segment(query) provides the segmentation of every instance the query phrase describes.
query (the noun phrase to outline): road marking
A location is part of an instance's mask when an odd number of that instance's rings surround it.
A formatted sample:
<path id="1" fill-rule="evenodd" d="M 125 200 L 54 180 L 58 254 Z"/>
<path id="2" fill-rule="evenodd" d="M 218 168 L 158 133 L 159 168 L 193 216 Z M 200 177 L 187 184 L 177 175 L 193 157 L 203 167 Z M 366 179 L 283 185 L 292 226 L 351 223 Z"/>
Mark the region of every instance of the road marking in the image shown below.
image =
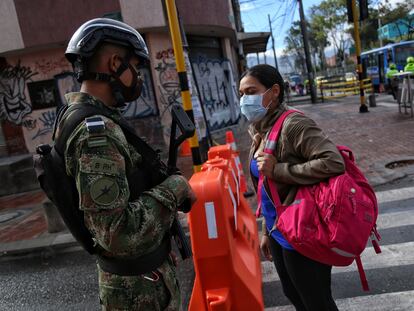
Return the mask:
<path id="1" fill-rule="evenodd" d="M 379 106 L 390 107 L 398 107 L 398 103 L 397 102 L 393 103 L 383 102 L 377 102 L 378 107 Z"/>
<path id="2" fill-rule="evenodd" d="M 339 310 L 354 311 L 366 310 L 375 311 L 410 311 L 414 310 L 414 291 L 405 291 L 399 292 L 380 294 L 362 296 L 340 299 L 335 300 Z M 290 305 L 288 306 L 282 306 L 265 308 L 265 311 L 293 311 L 296 309 Z"/>
<path id="3" fill-rule="evenodd" d="M 364 268 L 364 270 L 369 270 L 381 268 L 398 267 L 396 266 L 410 265 L 414 264 L 414 252 L 412 251 L 414 248 L 414 242 L 406 242 L 408 243 L 403 243 L 381 246 L 382 254 L 376 254 L 373 247 L 369 247 L 362 253 L 361 257 Z M 273 262 L 264 261 L 261 263 L 262 267 L 263 283 L 279 281 L 279 277 L 275 270 Z M 358 271 L 355 262 L 346 267 L 333 267 L 332 273 L 340 273 Z"/>
<path id="4" fill-rule="evenodd" d="M 389 213 L 379 214 L 377 221 L 377 225 L 379 230 L 384 229 L 394 228 L 403 226 L 412 225 L 414 224 L 414 212 L 413 210 L 409 210 L 407 211 L 397 212 L 393 212 Z"/>
<path id="5" fill-rule="evenodd" d="M 399 201 L 407 199 L 414 198 L 414 187 L 405 187 L 407 188 L 402 188 L 383 191 L 377 192 L 376 193 L 378 204 L 387 203 L 385 202 Z"/>

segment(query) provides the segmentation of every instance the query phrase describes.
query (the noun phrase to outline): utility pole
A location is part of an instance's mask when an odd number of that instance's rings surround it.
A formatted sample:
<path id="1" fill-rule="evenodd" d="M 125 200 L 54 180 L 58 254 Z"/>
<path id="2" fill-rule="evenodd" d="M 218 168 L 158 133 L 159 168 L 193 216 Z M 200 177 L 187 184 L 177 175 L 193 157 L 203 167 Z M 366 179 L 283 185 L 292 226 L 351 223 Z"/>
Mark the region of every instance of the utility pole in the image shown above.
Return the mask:
<path id="1" fill-rule="evenodd" d="M 264 53 L 264 63 L 267 64 L 266 54 L 266 50 Z"/>
<path id="2" fill-rule="evenodd" d="M 308 37 L 307 33 L 305 16 L 304 15 L 303 5 L 302 0 L 298 0 L 299 6 L 300 20 L 302 36 L 303 36 L 304 49 L 305 53 L 306 64 L 311 95 L 311 102 L 315 104 L 317 100 L 314 85 L 313 73 L 310 55 Z"/>
<path id="3" fill-rule="evenodd" d="M 360 105 L 359 112 L 362 113 L 368 112 L 368 109 L 366 105 L 365 100 L 363 84 L 363 73 L 361 61 L 361 46 L 359 30 L 359 18 L 357 9 L 356 4 L 356 0 L 352 0 L 352 14 L 354 26 L 355 43 L 356 49 L 357 64 L 357 68 L 360 90 Z"/>
<path id="4" fill-rule="evenodd" d="M 382 26 L 381 19 L 379 15 L 378 17 L 378 28 L 381 28 Z M 383 47 L 383 41 L 381 36 L 379 36 L 379 39 L 380 47 Z"/>
<path id="5" fill-rule="evenodd" d="M 259 58 L 259 54 L 260 53 L 256 52 L 257 62 L 257 64 L 260 64 Z"/>
<path id="6" fill-rule="evenodd" d="M 274 58 L 275 66 L 277 70 L 279 69 L 278 66 L 277 58 L 276 53 L 274 41 L 274 38 L 272 30 L 272 26 L 270 16 L 270 14 L 268 14 L 269 25 L 271 36 L 272 42 L 272 46 Z"/>
<path id="7" fill-rule="evenodd" d="M 191 120 L 195 125 L 194 116 L 191 99 L 191 93 L 190 93 L 188 77 L 185 65 L 183 46 L 177 11 L 175 0 L 165 0 L 171 39 L 173 46 L 176 65 L 178 75 L 183 106 L 185 111 Z M 194 135 L 188 139 L 191 149 L 193 161 L 193 166 L 194 172 L 200 172 L 202 163 L 197 132 L 195 131 Z"/>

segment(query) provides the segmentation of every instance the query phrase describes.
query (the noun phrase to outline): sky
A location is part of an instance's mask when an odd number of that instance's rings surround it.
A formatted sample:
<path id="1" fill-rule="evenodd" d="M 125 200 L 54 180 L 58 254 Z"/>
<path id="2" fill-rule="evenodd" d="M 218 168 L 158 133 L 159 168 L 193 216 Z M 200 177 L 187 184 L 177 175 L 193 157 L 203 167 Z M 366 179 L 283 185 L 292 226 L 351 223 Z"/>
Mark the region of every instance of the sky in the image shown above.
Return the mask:
<path id="1" fill-rule="evenodd" d="M 299 17 L 298 0 L 239 0 L 243 24 L 245 32 L 256 32 L 269 31 L 268 13 L 270 15 L 275 43 L 275 49 L 278 56 L 283 54 L 285 47 L 284 39 L 287 31 L 290 27 L 292 22 L 300 19 Z M 322 0 L 302 0 L 304 7 L 305 18 L 308 18 L 307 13 L 311 6 L 319 4 Z M 266 56 L 270 64 L 273 64 L 273 57 L 272 42 L 269 37 L 267 48 Z M 391 3 L 405 1 L 407 0 L 387 0 Z M 385 0 L 373 0 L 375 4 L 383 2 Z M 329 54 L 334 52 L 324 51 Z"/>
<path id="2" fill-rule="evenodd" d="M 277 55 L 281 55 L 285 47 L 284 40 L 287 31 L 290 27 L 292 22 L 299 19 L 299 12 L 298 5 L 296 0 L 239 0 L 240 4 L 243 25 L 245 32 L 253 32 L 270 31 L 268 19 L 268 13 L 272 21 L 272 26 L 275 42 L 275 46 Z M 308 10 L 312 5 L 319 4 L 322 0 L 303 0 L 304 5 L 305 19 Z M 268 50 L 266 55 L 273 58 L 272 45 L 271 39 L 269 39 L 267 47 Z"/>

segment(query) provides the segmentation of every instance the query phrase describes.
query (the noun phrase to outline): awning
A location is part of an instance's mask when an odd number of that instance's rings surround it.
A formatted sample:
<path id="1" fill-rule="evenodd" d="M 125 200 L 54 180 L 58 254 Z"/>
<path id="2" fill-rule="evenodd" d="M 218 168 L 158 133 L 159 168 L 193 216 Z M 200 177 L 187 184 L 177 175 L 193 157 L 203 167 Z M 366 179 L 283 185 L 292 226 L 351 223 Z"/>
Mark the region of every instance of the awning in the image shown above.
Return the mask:
<path id="1" fill-rule="evenodd" d="M 243 54 L 246 55 L 250 53 L 255 53 L 264 52 L 266 51 L 267 43 L 271 33 L 269 32 L 239 32 L 238 34 L 237 32 L 237 37 L 240 43 L 242 44 L 243 48 Z"/>

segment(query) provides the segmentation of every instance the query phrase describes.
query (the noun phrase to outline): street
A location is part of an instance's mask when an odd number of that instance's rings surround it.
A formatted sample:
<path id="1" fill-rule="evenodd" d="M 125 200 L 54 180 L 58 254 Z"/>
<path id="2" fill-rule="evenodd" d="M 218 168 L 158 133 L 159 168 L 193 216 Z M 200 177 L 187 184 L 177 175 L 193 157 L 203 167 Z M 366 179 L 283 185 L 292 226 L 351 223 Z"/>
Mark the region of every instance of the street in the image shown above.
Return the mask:
<path id="1" fill-rule="evenodd" d="M 358 273 L 355 266 L 333 268 L 332 284 L 333 294 L 340 310 L 348 311 L 359 310 L 376 310 L 381 311 L 398 310 L 405 311 L 414 310 L 414 189 L 412 175 L 389 185 L 377 187 L 377 195 L 380 203 L 379 230 L 381 237 L 382 254 L 376 255 L 369 246 L 362 257 L 371 291 L 367 293 L 362 291 Z M 9 259 L 0 261 L 0 277 L 2 281 L 0 289 L 0 310 L 16 311 L 77 310 L 99 310 L 99 306 L 96 267 L 93 258 L 76 247 L 58 254 L 44 253 L 40 256 Z M 263 291 L 266 310 L 283 311 L 294 310 L 283 294 L 279 280 L 272 263 L 262 261 L 263 279 Z M 190 262 L 180 264 L 178 272 L 180 280 L 185 310 L 189 300 L 194 275 Z"/>

